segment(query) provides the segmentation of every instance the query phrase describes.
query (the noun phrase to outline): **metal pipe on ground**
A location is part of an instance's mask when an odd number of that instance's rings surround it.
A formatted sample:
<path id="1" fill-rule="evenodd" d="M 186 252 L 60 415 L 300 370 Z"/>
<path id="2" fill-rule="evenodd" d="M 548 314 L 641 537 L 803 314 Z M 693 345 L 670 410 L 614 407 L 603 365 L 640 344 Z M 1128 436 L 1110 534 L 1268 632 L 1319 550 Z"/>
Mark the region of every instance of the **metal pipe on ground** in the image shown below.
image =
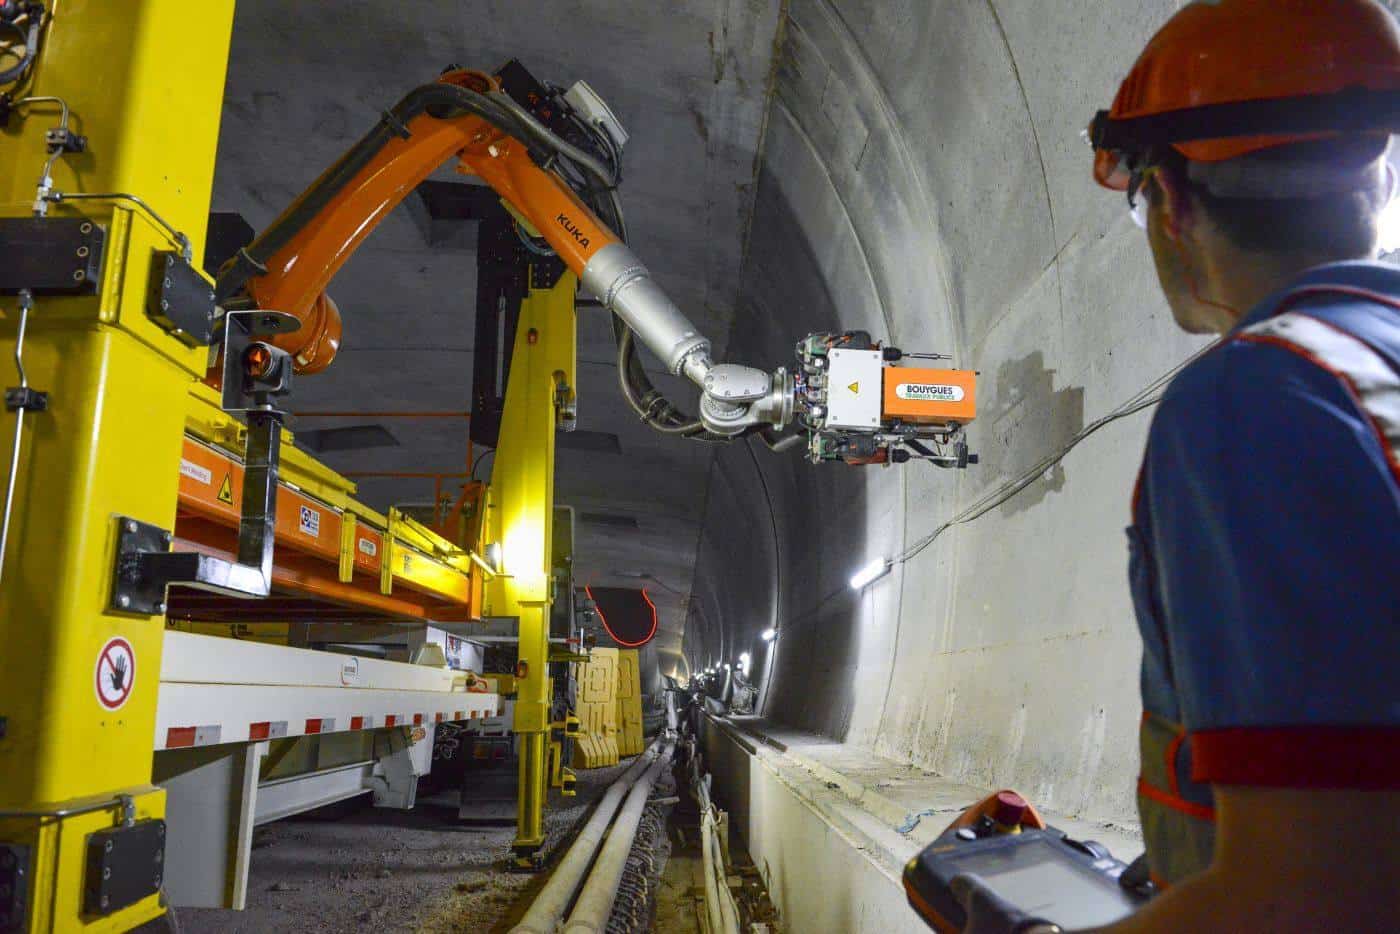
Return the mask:
<path id="1" fill-rule="evenodd" d="M 604 837 L 607 828 L 623 799 L 648 764 L 654 762 L 661 748 L 659 740 L 633 762 L 630 768 L 609 787 L 579 834 L 521 921 L 511 930 L 511 934 L 554 934 Z"/>
<path id="2" fill-rule="evenodd" d="M 565 934 L 603 934 L 610 918 L 626 862 L 651 790 L 662 770 L 669 765 L 675 742 L 667 737 L 659 755 L 631 789 L 593 869 L 563 930 Z"/>

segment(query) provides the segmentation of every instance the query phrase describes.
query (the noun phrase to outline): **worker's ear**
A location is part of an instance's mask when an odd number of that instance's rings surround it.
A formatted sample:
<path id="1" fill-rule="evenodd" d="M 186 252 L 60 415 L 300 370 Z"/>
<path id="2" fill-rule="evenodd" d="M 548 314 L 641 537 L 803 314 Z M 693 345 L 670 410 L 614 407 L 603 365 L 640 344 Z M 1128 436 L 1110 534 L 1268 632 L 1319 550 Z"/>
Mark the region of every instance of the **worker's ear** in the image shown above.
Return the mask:
<path id="1" fill-rule="evenodd" d="M 1194 215 L 1190 198 L 1185 188 L 1170 171 L 1164 169 L 1151 173 L 1146 185 L 1152 189 L 1150 193 L 1153 208 L 1160 212 L 1163 233 L 1170 239 L 1176 240 L 1189 231 Z"/>

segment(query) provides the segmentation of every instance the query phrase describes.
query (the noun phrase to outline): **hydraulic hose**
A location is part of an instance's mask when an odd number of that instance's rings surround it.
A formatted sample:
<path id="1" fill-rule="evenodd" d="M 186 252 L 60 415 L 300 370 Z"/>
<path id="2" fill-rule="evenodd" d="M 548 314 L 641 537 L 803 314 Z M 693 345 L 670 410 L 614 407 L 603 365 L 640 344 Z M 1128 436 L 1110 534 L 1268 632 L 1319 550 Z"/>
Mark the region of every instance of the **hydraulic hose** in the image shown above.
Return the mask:
<path id="1" fill-rule="evenodd" d="M 659 740 L 634 761 L 631 767 L 609 787 L 585 825 L 520 922 L 511 930 L 511 934 L 554 934 L 566 910 L 603 839 L 607 828 L 623 799 L 645 767 L 654 761 L 659 750 Z"/>
<path id="2" fill-rule="evenodd" d="M 715 870 L 715 841 L 710 825 L 710 816 L 708 807 L 702 815 L 701 827 L 703 871 L 704 875 L 705 905 L 710 930 L 716 934 L 731 934 L 731 930 L 725 926 L 725 917 L 721 909 Z"/>
<path id="3" fill-rule="evenodd" d="M 529 138 L 561 154 L 587 171 L 606 188 L 613 188 L 617 183 L 617 176 L 592 155 L 560 138 L 543 125 L 527 110 L 506 93 L 490 93 L 489 98 L 511 113 Z"/>
<path id="4" fill-rule="evenodd" d="M 604 934 L 612 912 L 627 859 L 652 788 L 663 769 L 669 766 L 674 748 L 674 739 L 666 738 L 657 758 L 631 789 L 593 869 L 563 930 L 564 934 Z"/>

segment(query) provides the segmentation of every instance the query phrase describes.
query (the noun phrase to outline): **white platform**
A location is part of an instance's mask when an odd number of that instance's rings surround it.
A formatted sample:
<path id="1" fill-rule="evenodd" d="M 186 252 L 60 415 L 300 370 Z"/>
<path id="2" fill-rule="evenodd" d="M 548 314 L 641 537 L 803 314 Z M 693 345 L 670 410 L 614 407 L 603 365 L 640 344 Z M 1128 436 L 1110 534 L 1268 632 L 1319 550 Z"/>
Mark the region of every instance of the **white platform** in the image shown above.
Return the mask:
<path id="1" fill-rule="evenodd" d="M 504 712 L 499 696 L 452 687 L 462 676 L 445 669 L 225 638 L 169 631 L 165 637 L 159 688 L 155 750 L 164 750 L 393 726 L 410 726 L 501 716 Z"/>

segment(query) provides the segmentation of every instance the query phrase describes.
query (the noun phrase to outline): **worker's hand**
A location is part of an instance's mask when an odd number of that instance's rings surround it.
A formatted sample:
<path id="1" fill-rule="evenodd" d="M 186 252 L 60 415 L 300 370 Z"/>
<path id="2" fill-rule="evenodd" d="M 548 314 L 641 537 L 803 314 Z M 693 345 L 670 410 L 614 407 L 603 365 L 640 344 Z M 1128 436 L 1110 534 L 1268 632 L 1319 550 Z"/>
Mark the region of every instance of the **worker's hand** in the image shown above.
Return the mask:
<path id="1" fill-rule="evenodd" d="M 1056 925 L 1043 919 L 1030 916 L 997 895 L 976 874 L 961 874 L 952 880 L 951 889 L 966 912 L 967 918 L 962 934 L 1058 934 L 1061 929 Z"/>

